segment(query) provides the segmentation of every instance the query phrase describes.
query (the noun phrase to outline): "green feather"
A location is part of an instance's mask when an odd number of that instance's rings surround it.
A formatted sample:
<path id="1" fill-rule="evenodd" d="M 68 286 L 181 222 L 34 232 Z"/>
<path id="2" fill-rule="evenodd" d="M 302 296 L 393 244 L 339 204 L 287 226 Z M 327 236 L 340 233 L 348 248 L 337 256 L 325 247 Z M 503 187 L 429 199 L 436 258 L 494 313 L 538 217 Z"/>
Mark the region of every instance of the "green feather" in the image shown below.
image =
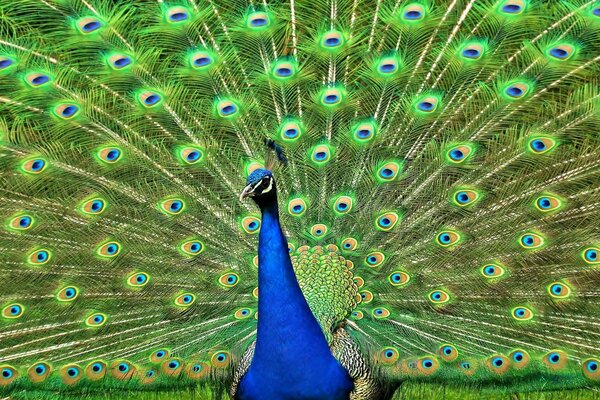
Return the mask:
<path id="1" fill-rule="evenodd" d="M 596 1 L 549 2 L 521 0 L 378 2 L 344 0 L 253 4 L 240 1 L 153 1 L 0 0 L 0 194 L 2 226 L 0 230 L 0 395 L 35 390 L 52 395 L 64 390 L 121 393 L 142 388 L 193 387 L 199 381 L 226 386 L 256 332 L 258 286 L 255 259 L 260 219 L 253 205 L 237 200 L 248 174 L 268 164 L 264 140 L 273 137 L 283 148 L 288 164 L 275 167 L 282 226 L 290 244 L 298 280 L 328 340 L 344 325 L 377 379 L 389 386 L 412 380 L 482 385 L 496 391 L 583 388 L 600 383 L 599 230 L 600 132 L 600 9 Z M 164 359 L 154 357 L 162 348 Z"/>

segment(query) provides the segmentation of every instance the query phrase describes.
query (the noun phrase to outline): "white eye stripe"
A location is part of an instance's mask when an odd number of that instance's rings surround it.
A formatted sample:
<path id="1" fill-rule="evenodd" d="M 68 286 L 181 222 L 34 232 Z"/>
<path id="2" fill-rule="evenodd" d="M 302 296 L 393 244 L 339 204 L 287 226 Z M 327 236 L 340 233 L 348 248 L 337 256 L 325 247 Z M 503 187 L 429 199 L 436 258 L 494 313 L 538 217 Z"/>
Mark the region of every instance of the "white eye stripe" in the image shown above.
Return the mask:
<path id="1" fill-rule="evenodd" d="M 261 193 L 266 193 L 270 192 L 273 186 L 273 181 L 269 176 L 269 186 Z"/>

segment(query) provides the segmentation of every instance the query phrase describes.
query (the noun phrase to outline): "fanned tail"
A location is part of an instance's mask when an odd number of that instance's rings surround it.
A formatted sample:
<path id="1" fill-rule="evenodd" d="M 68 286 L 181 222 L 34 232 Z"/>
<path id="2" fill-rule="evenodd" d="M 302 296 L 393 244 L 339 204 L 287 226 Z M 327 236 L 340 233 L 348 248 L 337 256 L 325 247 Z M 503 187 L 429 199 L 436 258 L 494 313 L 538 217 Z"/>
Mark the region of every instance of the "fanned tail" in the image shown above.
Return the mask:
<path id="1" fill-rule="evenodd" d="M 598 300 L 600 234 L 598 230 L 600 122 L 599 106 L 600 10 L 595 1 L 547 2 L 518 0 L 409 2 L 329 1 L 266 4 L 237 1 L 133 2 L 54 0 L 2 1 L 0 28 L 0 198 L 5 225 L 0 234 L 0 371 L 0 385 L 7 390 L 64 387 L 119 388 L 150 384 L 168 386 L 208 379 L 225 381 L 255 335 L 257 298 L 256 234 L 260 228 L 260 213 L 237 198 L 247 175 L 269 162 L 264 140 L 275 140 L 288 160 L 276 173 L 282 224 L 292 249 L 335 244 L 352 269 L 362 300 L 350 314 L 346 328 L 384 380 L 426 379 L 482 382 L 519 388 L 592 386 L 600 379 L 599 358 L 600 307 Z M 309 296 L 314 310 L 325 305 L 316 288 Z"/>

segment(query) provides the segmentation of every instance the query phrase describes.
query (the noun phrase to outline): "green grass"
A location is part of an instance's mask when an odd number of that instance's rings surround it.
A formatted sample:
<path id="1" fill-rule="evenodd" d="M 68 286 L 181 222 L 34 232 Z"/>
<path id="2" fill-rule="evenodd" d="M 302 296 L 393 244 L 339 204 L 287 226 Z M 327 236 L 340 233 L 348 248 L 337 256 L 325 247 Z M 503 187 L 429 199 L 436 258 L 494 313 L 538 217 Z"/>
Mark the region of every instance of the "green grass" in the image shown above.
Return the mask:
<path id="1" fill-rule="evenodd" d="M 566 391 L 547 391 L 518 393 L 500 392 L 466 386 L 459 386 L 439 385 L 428 383 L 406 383 L 395 393 L 394 400 L 415 400 L 419 399 L 434 400 L 589 400 L 600 400 L 600 389 L 581 389 Z M 212 390 L 204 385 L 184 390 L 172 391 L 125 392 L 117 391 L 106 392 L 101 395 L 97 394 L 74 394 L 70 396 L 58 393 L 50 394 L 46 393 L 24 392 L 15 394 L 10 399 L 34 399 L 38 400 L 49 399 L 68 399 L 105 400 L 119 400 L 124 399 L 137 400 L 226 400 L 230 397 Z"/>

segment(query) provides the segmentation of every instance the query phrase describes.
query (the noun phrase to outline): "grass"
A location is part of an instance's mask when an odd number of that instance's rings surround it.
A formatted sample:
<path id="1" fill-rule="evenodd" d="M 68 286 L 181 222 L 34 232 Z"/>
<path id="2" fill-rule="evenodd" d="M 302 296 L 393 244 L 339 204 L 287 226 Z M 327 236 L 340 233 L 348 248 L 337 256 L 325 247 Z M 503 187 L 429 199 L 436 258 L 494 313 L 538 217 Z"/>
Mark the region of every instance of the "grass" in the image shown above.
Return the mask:
<path id="1" fill-rule="evenodd" d="M 520 393 L 498 392 L 470 386 L 458 386 L 440 385 L 428 383 L 405 383 L 395 394 L 393 400 L 418 400 L 422 399 L 431 400 L 589 400 L 600 400 L 600 390 L 594 389 L 581 389 L 566 391 L 544 391 Z M 125 392 L 119 391 L 105 392 L 101 395 L 97 394 L 83 394 L 72 395 L 56 393 L 50 395 L 28 391 L 12 395 L 11 399 L 34 399 L 38 400 L 49 399 L 59 399 L 114 400 L 126 399 L 131 400 L 229 400 L 227 395 L 217 392 L 206 386 L 199 386 L 191 389 L 172 391 Z"/>

